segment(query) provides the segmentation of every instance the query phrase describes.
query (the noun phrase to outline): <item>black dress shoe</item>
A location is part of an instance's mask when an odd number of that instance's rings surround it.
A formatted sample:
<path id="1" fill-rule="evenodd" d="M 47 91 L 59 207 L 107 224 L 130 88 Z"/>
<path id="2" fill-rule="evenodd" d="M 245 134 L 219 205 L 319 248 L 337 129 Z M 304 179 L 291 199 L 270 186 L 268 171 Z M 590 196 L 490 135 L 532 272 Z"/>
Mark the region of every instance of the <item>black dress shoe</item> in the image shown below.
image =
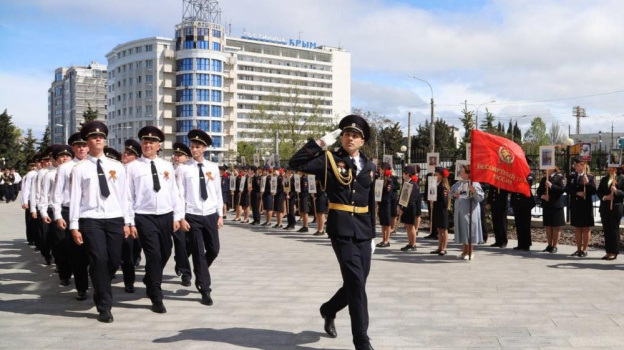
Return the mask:
<path id="1" fill-rule="evenodd" d="M 187 287 L 191 286 L 191 277 L 187 276 L 182 276 L 181 286 Z"/>
<path id="2" fill-rule="evenodd" d="M 299 233 L 305 233 L 309 232 L 309 231 L 308 227 L 303 227 L 298 230 L 296 231 Z"/>
<path id="3" fill-rule="evenodd" d="M 109 309 L 104 311 L 100 311 L 99 313 L 98 320 L 99 322 L 108 323 L 112 323 L 114 319 L 112 314 Z"/>
<path id="4" fill-rule="evenodd" d="M 87 300 L 87 295 L 86 291 L 79 291 L 76 296 L 75 298 L 79 301 L 83 301 Z"/>
<path id="5" fill-rule="evenodd" d="M 317 236 L 322 236 L 326 233 L 324 231 L 320 232 L 322 231 L 317 231 L 312 235 Z"/>
<path id="6" fill-rule="evenodd" d="M 430 234 L 426 236 L 425 235 L 424 239 L 438 239 L 438 236 L 435 234 Z"/>
<path id="7" fill-rule="evenodd" d="M 69 286 L 70 284 L 70 283 L 69 279 L 63 279 L 60 281 L 60 285 L 63 286 Z"/>
<path id="8" fill-rule="evenodd" d="M 498 247 L 502 248 L 506 248 L 507 247 L 507 243 L 503 244 L 502 244 Z"/>
<path id="9" fill-rule="evenodd" d="M 576 257 L 580 256 L 581 251 L 578 250 L 576 251 L 569 256 L 578 256 Z"/>
<path id="10" fill-rule="evenodd" d="M 201 303 L 205 305 L 209 306 L 213 305 L 213 301 L 209 293 L 202 293 L 202 296 Z"/>
<path id="11" fill-rule="evenodd" d="M 266 226 L 271 224 L 268 222 L 264 222 L 266 223 L 262 223 L 261 226 Z"/>
<path id="12" fill-rule="evenodd" d="M 47 257 L 45 258 L 44 259 L 44 263 L 46 266 L 50 266 L 51 264 L 51 258 Z"/>
<path id="13" fill-rule="evenodd" d="M 337 334 L 335 326 L 334 321 L 335 318 L 331 318 L 326 316 L 321 312 L 321 315 L 324 320 L 324 329 L 325 331 L 330 337 L 335 338 L 337 337 Z"/>
<path id="14" fill-rule="evenodd" d="M 163 303 L 161 302 L 156 302 L 152 304 L 151 309 L 152 311 L 156 313 L 163 314 L 167 312 L 165 307 Z"/>
<path id="15" fill-rule="evenodd" d="M 368 344 L 366 345 L 360 346 L 356 346 L 356 350 L 373 350 L 375 349 L 371 346 L 373 345 Z"/>
<path id="16" fill-rule="evenodd" d="M 549 245 L 541 252 L 552 252 L 553 247 Z"/>
<path id="17" fill-rule="evenodd" d="M 557 253 L 558 250 L 557 247 L 552 247 L 550 253 Z"/>
<path id="18" fill-rule="evenodd" d="M 135 287 L 132 285 L 127 285 L 129 286 L 125 286 L 124 289 L 126 293 L 134 293 L 135 291 Z"/>
<path id="19" fill-rule="evenodd" d="M 494 243 L 489 245 L 491 246 L 489 247 L 500 247 L 502 246 L 498 243 Z"/>

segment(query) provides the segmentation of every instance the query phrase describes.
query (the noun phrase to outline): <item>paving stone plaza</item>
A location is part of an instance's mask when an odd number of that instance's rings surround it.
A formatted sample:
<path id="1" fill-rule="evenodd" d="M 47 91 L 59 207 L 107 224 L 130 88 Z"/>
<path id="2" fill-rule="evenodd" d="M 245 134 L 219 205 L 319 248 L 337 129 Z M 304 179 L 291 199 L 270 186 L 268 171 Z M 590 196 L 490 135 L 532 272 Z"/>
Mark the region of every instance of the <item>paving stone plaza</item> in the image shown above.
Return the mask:
<path id="1" fill-rule="evenodd" d="M 137 270 L 136 294 L 125 294 L 120 270 L 113 285 L 115 323 L 99 324 L 90 291 L 88 301 L 76 302 L 74 286 L 60 287 L 52 266 L 43 266 L 43 257 L 26 244 L 23 213 L 17 202 L 0 206 L 0 349 L 264 349 L 269 350 L 352 349 L 348 310 L 341 311 L 336 320 L 338 338 L 332 339 L 325 335 L 318 307 L 336 291 L 342 281 L 328 238 L 228 222 L 220 232 L 221 251 L 212 268 L 214 306 L 199 304 L 200 296 L 194 287 L 183 287 L 174 273 L 173 257 L 166 268 L 163 286 L 168 313 L 153 314 L 142 283 L 143 263 Z M 461 248 L 451 243 L 448 256 L 430 255 L 429 251 L 437 247 L 436 242 L 419 238 L 417 252 L 404 254 L 398 249 L 406 243 L 405 233 L 391 237 L 391 247 L 375 251 L 367 287 L 370 315 L 369 334 L 375 349 L 417 349 L 508 348 L 531 349 L 624 349 L 624 260 L 602 261 L 603 251 L 591 250 L 586 258 L 569 257 L 576 247 L 560 246 L 558 254 L 541 253 L 544 244 L 534 244 L 532 251 L 519 253 L 510 249 L 516 242 L 512 240 L 506 249 L 478 246 L 472 263 L 457 259 Z"/>

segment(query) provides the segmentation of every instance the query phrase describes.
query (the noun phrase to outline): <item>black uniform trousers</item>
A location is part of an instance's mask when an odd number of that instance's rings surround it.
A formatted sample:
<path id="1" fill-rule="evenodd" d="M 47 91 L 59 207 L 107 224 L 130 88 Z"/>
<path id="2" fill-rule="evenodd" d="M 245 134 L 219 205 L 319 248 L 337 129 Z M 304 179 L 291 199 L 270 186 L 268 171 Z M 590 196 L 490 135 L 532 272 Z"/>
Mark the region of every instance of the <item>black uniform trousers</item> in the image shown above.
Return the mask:
<path id="1" fill-rule="evenodd" d="M 297 201 L 296 196 L 291 196 L 287 201 L 288 207 L 287 222 L 288 226 L 295 226 L 296 222 L 295 210 L 295 206 Z"/>
<path id="2" fill-rule="evenodd" d="M 9 202 L 14 200 L 15 198 L 15 193 L 13 184 L 9 185 L 10 184 L 6 184 L 4 185 L 5 189 L 5 197 L 6 203 L 10 203 Z"/>
<path id="3" fill-rule="evenodd" d="M 46 259 L 51 259 L 52 257 L 51 253 L 51 249 L 54 233 L 55 235 L 54 228 L 49 224 L 45 223 L 39 214 L 38 219 L 40 230 L 40 247 L 39 247 L 41 255 Z M 52 218 L 52 209 L 48 207 L 47 212 L 48 216 Z"/>
<path id="4" fill-rule="evenodd" d="M 601 219 L 605 238 L 605 250 L 607 254 L 619 254 L 620 238 L 620 222 L 622 218 L 623 214 L 623 204 L 614 204 L 612 210 L 604 210 L 600 212 Z"/>
<path id="5" fill-rule="evenodd" d="M 112 292 L 111 281 L 115 274 L 121 262 L 121 254 L 124 235 L 123 231 L 124 219 L 121 217 L 117 218 L 105 219 L 80 218 L 79 223 L 79 230 L 82 234 L 83 240 L 89 259 L 89 269 L 94 291 L 94 302 L 99 313 L 100 312 L 112 309 Z"/>
<path id="6" fill-rule="evenodd" d="M 70 244 L 69 240 L 72 240 L 71 234 L 68 227 L 65 229 L 60 229 L 57 225 L 54 219 L 51 224 L 55 234 L 54 245 L 53 243 L 52 250 L 58 271 L 59 277 L 61 280 L 70 279 L 72 275 L 72 269 L 69 250 Z M 67 212 L 67 216 L 64 220 L 68 226 L 68 212 Z M 63 216 L 63 209 L 61 213 Z"/>
<path id="7" fill-rule="evenodd" d="M 253 219 L 254 222 L 261 222 L 260 207 L 259 209 L 260 203 L 260 193 L 258 192 L 251 192 L 251 197 L 250 201 Z"/>
<path id="8" fill-rule="evenodd" d="M 163 300 L 163 295 L 161 287 L 163 272 L 164 268 L 172 253 L 173 213 L 174 212 L 158 215 L 135 214 L 135 221 L 138 234 L 146 258 L 145 267 L 145 273 L 143 281 L 146 286 L 146 295 L 154 302 L 159 302 Z"/>
<path id="9" fill-rule="evenodd" d="M 85 292 L 88 288 L 88 273 L 89 259 L 84 245 L 77 245 L 74 241 L 71 235 L 71 230 L 69 230 L 69 207 L 62 207 L 61 215 L 67 224 L 68 250 L 69 260 L 74 277 L 75 287 L 78 292 Z"/>
<path id="10" fill-rule="evenodd" d="M 29 245 L 34 245 L 36 241 L 37 227 L 36 229 L 37 222 L 36 220 L 32 218 L 29 208 L 28 208 L 24 210 L 25 212 L 26 235 L 26 237 Z M 30 207 L 30 201 L 29 203 L 29 207 Z"/>
<path id="11" fill-rule="evenodd" d="M 196 276 L 195 285 L 200 293 L 211 293 L 211 279 L 209 271 L 210 266 L 217 257 L 219 253 L 220 247 L 217 222 L 219 217 L 217 212 L 206 216 L 186 214 L 186 220 L 191 226 L 189 233 L 188 231 L 194 271 Z"/>
<path id="12" fill-rule="evenodd" d="M 524 206 L 513 207 L 514 211 L 514 216 L 518 243 L 518 247 L 522 249 L 528 249 L 532 246 L 531 231 L 531 212 L 532 208 Z"/>
<path id="13" fill-rule="evenodd" d="M 507 210 L 505 205 L 501 207 L 497 205 L 493 205 L 491 208 L 493 227 L 495 238 L 495 243 L 501 245 L 505 245 L 508 243 L 508 239 L 507 234 L 508 227 Z"/>
<path id="14" fill-rule="evenodd" d="M 348 306 L 351 319 L 353 340 L 355 347 L 369 344 L 369 339 L 367 333 L 369 322 L 367 303 L 367 297 L 365 287 L 371 264 L 371 240 L 359 240 L 355 238 L 331 235 L 332 246 L 340 266 L 341 273 L 343 280 L 343 285 L 335 294 L 332 298 L 321 306 L 321 312 L 325 317 L 335 318 L 337 313 L 344 308 Z"/>
<path id="15" fill-rule="evenodd" d="M 480 208 L 480 212 L 481 222 L 483 241 L 487 243 L 488 237 L 488 226 L 486 223 L 486 202 L 487 201 L 483 200 L 479 203 Z M 476 243 L 481 243 L 479 242 L 478 242 Z"/>
<path id="16" fill-rule="evenodd" d="M 124 286 L 133 286 L 136 279 L 135 264 L 134 262 L 136 257 L 135 254 L 135 242 L 138 240 L 129 236 L 123 239 L 122 245 L 121 266 L 123 276 Z"/>
<path id="17" fill-rule="evenodd" d="M 185 232 L 181 230 L 179 230 L 173 233 L 174 256 L 175 264 L 175 271 L 177 275 L 186 277 L 191 278 L 192 276 L 189 258 L 191 254 L 190 247 L 190 243 L 188 239 L 189 235 Z"/>

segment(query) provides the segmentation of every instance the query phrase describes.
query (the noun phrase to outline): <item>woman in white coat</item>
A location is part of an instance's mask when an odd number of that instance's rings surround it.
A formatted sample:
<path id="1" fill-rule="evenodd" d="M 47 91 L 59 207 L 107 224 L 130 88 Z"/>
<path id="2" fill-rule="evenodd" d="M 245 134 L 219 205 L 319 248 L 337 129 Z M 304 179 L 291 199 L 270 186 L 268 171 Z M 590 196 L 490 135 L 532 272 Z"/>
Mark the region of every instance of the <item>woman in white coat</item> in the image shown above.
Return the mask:
<path id="1" fill-rule="evenodd" d="M 463 181 L 459 181 L 454 184 L 451 189 L 451 197 L 455 200 L 454 210 L 455 243 L 462 243 L 462 253 L 458 258 L 467 260 L 474 258 L 473 249 L 473 245 L 483 240 L 482 235 L 482 227 L 479 202 L 484 199 L 484 193 L 479 183 L 475 182 L 469 183 L 470 175 L 470 166 L 466 165 L 460 168 L 460 176 Z M 471 224 L 471 240 L 468 239 L 470 228 Z M 470 208 L 472 208 L 472 217 L 470 217 Z"/>

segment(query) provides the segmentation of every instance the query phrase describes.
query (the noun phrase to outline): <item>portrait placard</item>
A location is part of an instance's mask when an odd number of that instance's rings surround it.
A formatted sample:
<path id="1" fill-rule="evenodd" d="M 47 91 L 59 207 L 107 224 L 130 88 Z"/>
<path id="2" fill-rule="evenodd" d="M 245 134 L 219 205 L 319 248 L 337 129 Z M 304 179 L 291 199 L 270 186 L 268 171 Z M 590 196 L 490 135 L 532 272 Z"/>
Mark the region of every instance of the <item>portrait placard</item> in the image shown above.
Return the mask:
<path id="1" fill-rule="evenodd" d="M 591 161 L 591 144 L 589 143 L 582 143 L 580 147 L 579 153 L 579 157 L 581 161 L 585 161 L 586 162 Z"/>
<path id="2" fill-rule="evenodd" d="M 392 169 L 393 167 L 393 159 L 392 155 L 388 155 L 384 154 L 382 159 L 383 163 L 387 163 L 389 164 Z"/>
<path id="3" fill-rule="evenodd" d="M 455 180 L 461 180 L 460 171 L 464 165 L 469 165 L 470 163 L 466 160 L 456 160 L 455 169 Z"/>
<path id="4" fill-rule="evenodd" d="M 223 153 L 219 153 L 217 157 L 218 161 L 219 166 L 224 164 L 224 157 Z"/>
<path id="5" fill-rule="evenodd" d="M 466 150 L 466 154 L 465 158 L 468 162 L 468 164 L 470 164 L 471 158 L 471 143 L 467 143 L 465 144 Z"/>
<path id="6" fill-rule="evenodd" d="M 295 192 L 300 193 L 301 191 L 301 177 L 299 174 L 295 174 L 294 177 L 295 188 Z"/>
<path id="7" fill-rule="evenodd" d="M 235 191 L 236 181 L 236 177 L 232 175 L 231 174 L 229 178 L 230 184 L 230 191 Z"/>
<path id="8" fill-rule="evenodd" d="M 240 157 L 241 165 L 245 166 L 247 165 L 246 161 L 246 157 L 244 156 L 242 156 Z"/>
<path id="9" fill-rule="evenodd" d="M 427 171 L 433 173 L 435 170 L 435 166 L 436 168 L 439 164 L 439 153 L 435 152 L 436 153 L 427 153 Z"/>
<path id="10" fill-rule="evenodd" d="M 260 155 L 256 153 L 256 154 L 253 155 L 253 162 L 254 166 L 258 167 L 259 165 L 260 167 Z"/>
<path id="11" fill-rule="evenodd" d="M 379 179 L 375 181 L 375 200 L 376 202 L 380 202 L 382 199 L 383 190 L 383 186 L 384 180 L 380 179 Z"/>
<path id="12" fill-rule="evenodd" d="M 539 169 L 542 170 L 555 169 L 555 145 L 549 145 L 547 146 L 539 146 Z"/>
<path id="13" fill-rule="evenodd" d="M 248 176 L 242 176 L 240 180 L 239 187 L 239 191 L 243 191 L 245 187 L 245 181 L 247 177 Z"/>
<path id="14" fill-rule="evenodd" d="M 409 201 L 413 188 L 413 184 L 409 182 L 405 182 L 402 187 L 401 190 L 398 204 L 401 206 L 406 207 L 409 205 Z"/>
<path id="15" fill-rule="evenodd" d="M 277 186 L 278 180 L 277 176 L 271 176 L 270 183 L 270 189 L 272 194 L 275 195 L 277 191 Z"/>
<path id="16" fill-rule="evenodd" d="M 436 201 L 437 199 L 437 185 L 438 185 L 436 176 L 429 176 L 427 179 L 428 188 L 427 199 L 429 201 Z"/>
<path id="17" fill-rule="evenodd" d="M 318 193 L 317 192 L 316 187 L 315 175 L 309 174 L 308 176 L 307 174 L 308 180 L 308 192 L 314 194 Z"/>
<path id="18" fill-rule="evenodd" d="M 621 167 L 622 161 L 622 150 L 620 149 L 612 149 L 609 154 L 608 168 L 609 167 Z"/>
<path id="19" fill-rule="evenodd" d="M 470 198 L 469 197 L 469 181 L 460 181 L 458 186 L 459 198 L 466 199 Z"/>
<path id="20" fill-rule="evenodd" d="M 266 182 L 267 176 L 263 176 L 261 179 L 260 192 L 264 193 L 266 186 Z"/>

